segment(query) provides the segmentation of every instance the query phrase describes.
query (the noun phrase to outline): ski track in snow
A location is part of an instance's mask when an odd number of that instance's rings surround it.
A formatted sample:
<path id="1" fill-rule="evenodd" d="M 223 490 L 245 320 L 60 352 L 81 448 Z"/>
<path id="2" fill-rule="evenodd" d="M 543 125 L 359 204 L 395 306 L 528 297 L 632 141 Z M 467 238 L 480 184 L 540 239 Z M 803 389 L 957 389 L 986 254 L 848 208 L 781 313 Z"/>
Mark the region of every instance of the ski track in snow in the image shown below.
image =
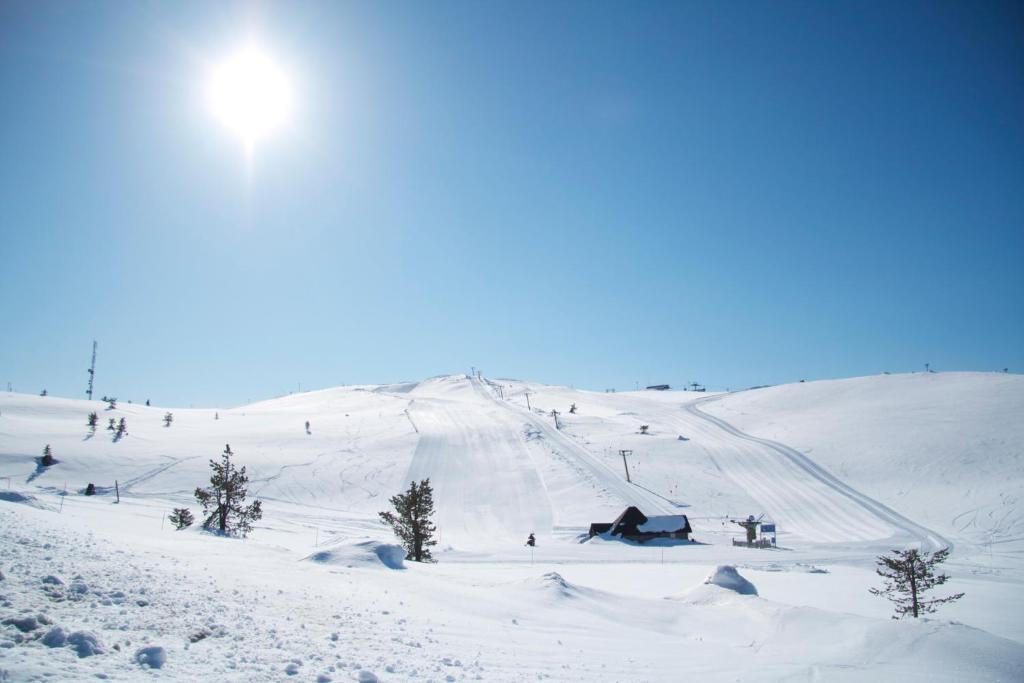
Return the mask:
<path id="1" fill-rule="evenodd" d="M 508 424 L 476 409 L 468 411 L 460 402 L 421 398 L 409 410 L 415 415 L 420 437 L 405 480 L 414 481 L 431 478 L 437 512 L 435 520 L 444 544 L 461 543 L 469 546 L 481 538 L 501 539 L 503 543 L 522 538 L 531 531 L 552 528 L 551 501 L 521 438 Z M 499 500 L 494 497 L 494 490 L 503 491 Z"/>
<path id="2" fill-rule="evenodd" d="M 601 488 L 618 496 L 625 505 L 633 505 L 650 514 L 674 514 L 678 511 L 673 505 L 660 495 L 629 483 L 588 450 L 554 427 L 549 421 L 526 409 L 498 398 L 478 380 L 471 380 L 478 393 L 494 404 L 526 419 L 531 426 L 543 435 L 549 444 L 584 468 L 597 484 Z"/>
<path id="3" fill-rule="evenodd" d="M 746 434 L 724 420 L 700 410 L 700 404 L 721 398 L 716 396 L 700 399 L 684 406 L 685 412 L 697 420 L 676 420 L 711 444 L 708 453 L 720 470 L 771 511 L 775 522 L 806 541 L 818 543 L 877 543 L 891 539 L 902 534 L 930 550 L 953 546 L 948 540 L 850 487 L 792 448 L 774 441 Z"/>

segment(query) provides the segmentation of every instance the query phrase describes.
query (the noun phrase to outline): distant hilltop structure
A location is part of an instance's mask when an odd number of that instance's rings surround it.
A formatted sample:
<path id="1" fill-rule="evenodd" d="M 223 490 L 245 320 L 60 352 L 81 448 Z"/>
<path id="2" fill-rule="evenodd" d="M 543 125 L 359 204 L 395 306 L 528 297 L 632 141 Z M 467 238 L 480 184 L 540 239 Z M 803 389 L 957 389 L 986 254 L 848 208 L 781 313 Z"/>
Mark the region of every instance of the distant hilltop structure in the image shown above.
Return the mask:
<path id="1" fill-rule="evenodd" d="M 659 384 L 657 385 L 646 386 L 646 390 L 665 391 L 670 390 L 670 385 L 666 384 Z"/>

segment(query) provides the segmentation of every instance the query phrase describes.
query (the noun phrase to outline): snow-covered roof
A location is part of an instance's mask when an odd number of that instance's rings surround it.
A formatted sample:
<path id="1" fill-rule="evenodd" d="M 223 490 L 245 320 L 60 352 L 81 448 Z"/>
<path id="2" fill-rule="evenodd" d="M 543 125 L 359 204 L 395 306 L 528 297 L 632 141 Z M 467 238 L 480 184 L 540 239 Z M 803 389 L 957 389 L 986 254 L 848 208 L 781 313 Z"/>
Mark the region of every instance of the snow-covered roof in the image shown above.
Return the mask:
<path id="1" fill-rule="evenodd" d="M 656 516 L 648 517 L 646 522 L 637 526 L 638 531 L 646 533 L 669 532 L 681 531 L 685 529 L 687 525 L 687 519 L 685 515 L 668 515 L 666 516 Z"/>

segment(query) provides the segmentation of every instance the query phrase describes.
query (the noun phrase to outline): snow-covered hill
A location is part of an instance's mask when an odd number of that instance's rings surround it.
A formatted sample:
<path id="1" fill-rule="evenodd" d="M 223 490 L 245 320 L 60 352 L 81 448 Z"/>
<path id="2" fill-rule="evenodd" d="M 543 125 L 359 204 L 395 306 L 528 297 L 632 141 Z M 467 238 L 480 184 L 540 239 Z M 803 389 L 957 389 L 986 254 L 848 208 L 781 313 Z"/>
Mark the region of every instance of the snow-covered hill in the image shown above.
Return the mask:
<path id="1" fill-rule="evenodd" d="M 738 393 L 707 402 L 700 408 L 755 436 L 788 444 L 848 484 L 974 552 L 1021 555 L 1024 551 L 1024 520 L 1017 509 L 1024 498 L 1024 376 L 987 373 L 921 373 L 793 384 Z"/>
<path id="2" fill-rule="evenodd" d="M 0 620 L 34 616 L 36 629 L 0 625 L 0 678 L 132 678 L 141 674 L 136 651 L 143 645 L 165 648 L 164 674 L 185 681 L 203 675 L 240 680 L 462 679 L 712 680 L 802 678 L 907 680 L 1019 680 L 1024 674 L 1024 574 L 1015 509 L 1021 491 L 1024 381 L 1018 376 L 955 373 L 873 377 L 790 385 L 723 395 L 665 392 L 596 393 L 518 381 L 448 376 L 396 385 L 344 387 L 290 396 L 227 410 L 185 410 L 10 394 L 0 394 Z M 951 587 L 969 594 L 931 621 L 890 623 L 888 604 L 870 595 L 873 556 L 897 546 L 937 547 L 954 543 Z M 172 531 L 164 516 L 175 506 L 196 506 L 191 495 L 227 443 L 251 477 L 250 493 L 264 500 L 265 516 L 247 541 L 216 538 L 198 530 Z M 434 485 L 440 541 L 436 566 L 397 562 L 377 515 L 410 480 L 429 477 Z M 580 543 L 590 522 L 611 520 L 629 504 L 651 514 L 687 514 L 698 543 L 639 546 L 597 539 Z M 762 513 L 779 524 L 779 550 L 736 549 L 730 541 L 743 533 L 729 518 Z M 759 595 L 736 595 L 700 580 L 721 564 L 736 565 Z M 58 636 L 43 636 L 56 629 L 94 634 L 102 652 L 82 658 Z M 115 442 L 105 425 L 110 418 L 127 420 L 128 435 Z M 36 459 L 48 443 L 59 464 L 38 469 Z M 101 416 L 95 435 L 85 425 L 90 410 Z M 522 544 L 531 531 L 539 540 L 533 553 Z M 93 482 L 99 496 L 80 495 Z"/>

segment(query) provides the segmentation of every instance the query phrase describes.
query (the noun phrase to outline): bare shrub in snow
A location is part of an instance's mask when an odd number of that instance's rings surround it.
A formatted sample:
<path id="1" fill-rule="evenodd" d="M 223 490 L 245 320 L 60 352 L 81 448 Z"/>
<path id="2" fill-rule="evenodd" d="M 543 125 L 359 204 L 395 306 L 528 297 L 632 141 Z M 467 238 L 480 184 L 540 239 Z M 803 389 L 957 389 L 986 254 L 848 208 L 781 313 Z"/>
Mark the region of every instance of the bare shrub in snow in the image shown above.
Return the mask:
<path id="1" fill-rule="evenodd" d="M 245 536 L 252 528 L 252 523 L 262 517 L 261 501 L 256 500 L 248 506 L 244 505 L 247 492 L 248 479 L 245 466 L 239 469 L 231 462 L 232 453 L 230 445 L 226 445 L 220 463 L 210 460 L 210 466 L 213 471 L 208 488 L 196 488 L 195 493 L 196 500 L 203 506 L 206 517 L 202 526 L 207 529 L 214 528 L 224 534 Z"/>

